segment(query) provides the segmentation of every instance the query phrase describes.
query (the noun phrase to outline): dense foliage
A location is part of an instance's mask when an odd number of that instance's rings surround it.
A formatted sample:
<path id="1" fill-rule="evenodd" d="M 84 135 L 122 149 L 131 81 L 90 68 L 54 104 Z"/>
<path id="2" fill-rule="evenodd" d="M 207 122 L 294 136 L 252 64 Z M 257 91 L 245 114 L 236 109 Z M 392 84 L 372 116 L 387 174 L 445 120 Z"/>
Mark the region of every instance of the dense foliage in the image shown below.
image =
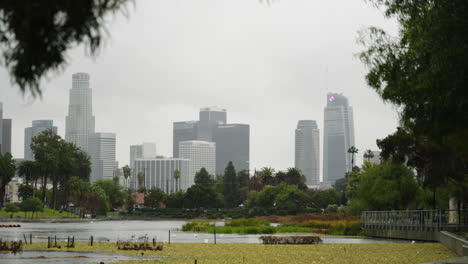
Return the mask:
<path id="1" fill-rule="evenodd" d="M 393 158 L 394 162 L 404 163 L 417 170 L 417 176 L 425 188 L 429 188 L 433 193 L 432 207 L 436 207 L 436 192 L 448 192 L 450 196 L 457 199 L 460 206 L 468 206 L 468 172 L 467 168 L 468 154 L 468 88 L 468 15 L 468 0 L 410 0 L 406 1 L 394 0 L 373 0 L 376 5 L 385 9 L 386 16 L 396 18 L 400 25 L 399 35 L 395 37 L 390 36 L 383 30 L 371 27 L 368 34 L 361 41 L 368 49 L 359 56 L 370 69 L 366 77 L 368 83 L 385 101 L 396 105 L 399 111 L 401 127 L 393 134 L 377 143 L 382 150 L 384 159 Z"/>

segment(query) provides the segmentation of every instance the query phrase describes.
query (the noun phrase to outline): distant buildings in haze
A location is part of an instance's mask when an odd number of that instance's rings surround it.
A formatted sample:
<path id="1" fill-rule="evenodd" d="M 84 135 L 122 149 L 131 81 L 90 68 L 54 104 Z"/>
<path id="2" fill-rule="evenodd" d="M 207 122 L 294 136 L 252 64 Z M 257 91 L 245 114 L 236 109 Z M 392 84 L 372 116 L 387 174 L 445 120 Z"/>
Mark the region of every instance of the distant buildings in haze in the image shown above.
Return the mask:
<path id="1" fill-rule="evenodd" d="M 318 128 L 316 120 L 299 120 L 295 132 L 295 167 L 301 171 L 304 175 L 306 179 L 306 184 L 309 186 L 319 186 L 320 182 L 320 132 Z"/>
<path id="2" fill-rule="evenodd" d="M 90 78 L 88 73 L 76 73 L 72 75 L 72 89 L 70 90 L 68 114 L 66 118 L 65 140 L 73 143 L 83 151 L 88 152 L 88 139 L 89 135 L 95 132 L 95 117 L 93 116 L 92 105 L 92 90 L 90 87 Z"/>
<path id="3" fill-rule="evenodd" d="M 88 136 L 89 144 L 88 151 L 91 157 L 92 168 L 91 175 L 91 181 L 93 182 L 100 179 L 112 179 L 114 176 L 114 172 L 118 165 L 116 161 L 116 133 L 93 133 Z"/>
<path id="4" fill-rule="evenodd" d="M 180 154 L 179 143 L 183 141 L 191 141 L 195 140 L 216 143 L 216 153 L 215 172 L 212 174 L 222 174 L 229 161 L 233 162 L 234 166 L 237 171 L 245 170 L 249 170 L 250 150 L 250 126 L 246 124 L 227 124 L 227 113 L 226 109 L 214 107 L 206 107 L 200 109 L 198 121 L 173 122 L 173 151 L 174 157 L 182 157 Z"/>
<path id="5" fill-rule="evenodd" d="M 155 143 L 143 142 L 142 144 L 138 145 L 131 145 L 130 148 L 130 162 L 129 167 L 133 167 L 136 159 L 142 159 L 155 158 L 157 154 L 156 149 L 156 145 Z"/>
<path id="6" fill-rule="evenodd" d="M 188 181 L 189 187 L 195 183 L 195 175 L 201 168 L 205 168 L 209 174 L 215 175 L 216 169 L 216 143 L 212 142 L 193 140 L 195 141 L 185 141 L 179 142 L 179 157 L 190 160 L 190 165 Z"/>
<path id="7" fill-rule="evenodd" d="M 136 159 L 134 162 L 134 168 L 132 169 L 131 186 L 132 188 L 137 189 L 144 186 L 146 189 L 157 188 L 161 189 L 166 193 L 173 193 L 181 190 L 184 191 L 191 186 L 190 182 L 190 160 L 181 158 L 164 158 L 150 158 Z M 140 172 L 144 174 L 143 182 L 141 186 L 139 182 L 138 175 Z"/>
<path id="8" fill-rule="evenodd" d="M 30 127 L 25 128 L 24 143 L 24 159 L 27 160 L 34 160 L 34 155 L 31 148 L 32 138 L 47 130 L 51 130 L 56 134 L 58 133 L 58 129 L 57 127 L 53 125 L 53 120 L 33 120 L 32 122 L 32 126 Z"/>
<path id="9" fill-rule="evenodd" d="M 353 109 L 349 104 L 348 99 L 341 94 L 333 93 L 327 93 L 327 105 L 324 110 L 324 135 L 323 142 L 324 148 L 323 153 L 323 184 L 329 186 L 335 183 L 335 181 L 344 177 L 346 172 L 351 170 L 351 155 L 347 152 L 350 147 L 354 145 L 354 132 Z"/>
<path id="10" fill-rule="evenodd" d="M 12 141 L 11 143 L 12 129 L 12 119 L 4 119 L 3 116 L 3 105 L 1 101 L 0 103 L 0 153 L 4 154 L 5 153 L 11 153 L 11 147 Z"/>

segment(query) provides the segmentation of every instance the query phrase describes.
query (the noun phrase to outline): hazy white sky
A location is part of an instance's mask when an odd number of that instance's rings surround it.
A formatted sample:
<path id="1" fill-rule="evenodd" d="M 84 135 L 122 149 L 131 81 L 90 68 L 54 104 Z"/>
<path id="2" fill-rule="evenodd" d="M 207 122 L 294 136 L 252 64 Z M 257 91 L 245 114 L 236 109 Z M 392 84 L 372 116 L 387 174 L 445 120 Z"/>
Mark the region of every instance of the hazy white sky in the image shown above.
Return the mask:
<path id="1" fill-rule="evenodd" d="M 64 135 L 72 73 L 81 71 L 90 73 L 97 132 L 115 132 L 117 136 L 117 157 L 121 167 L 129 161 L 129 145 L 145 141 L 156 142 L 158 154 L 170 156 L 172 152 L 172 121 L 197 120 L 199 107 L 218 106 L 228 109 L 228 122 L 247 123 L 251 125 L 251 169 L 269 166 L 280 170 L 294 165 L 294 130 L 299 119 L 316 119 L 323 133 L 323 112 L 327 92 L 341 92 L 348 97 L 354 109 L 356 144 L 359 150 L 376 149 L 375 141 L 393 132 L 397 124 L 397 115 L 392 106 L 383 104 L 375 92 L 367 87 L 364 78 L 366 69 L 354 55 L 363 49 L 356 42 L 359 29 L 374 25 L 396 33 L 397 27 L 395 22 L 384 19 L 382 13 L 363 0 L 280 0 L 269 6 L 257 0 L 139 0 L 128 8 L 129 17 L 119 15 L 111 19 L 108 28 L 110 35 L 98 57 L 90 58 L 81 46 L 69 52 L 69 64 L 61 73 L 53 75 L 43 81 L 43 98 L 34 100 L 27 95 L 23 96 L 9 81 L 9 77 L 5 69 L 0 69 L 0 99 L 4 104 L 4 117 L 13 118 L 13 156 L 23 158 L 24 128 L 31 125 L 31 120 L 52 119 L 59 128 L 59 135 Z"/>

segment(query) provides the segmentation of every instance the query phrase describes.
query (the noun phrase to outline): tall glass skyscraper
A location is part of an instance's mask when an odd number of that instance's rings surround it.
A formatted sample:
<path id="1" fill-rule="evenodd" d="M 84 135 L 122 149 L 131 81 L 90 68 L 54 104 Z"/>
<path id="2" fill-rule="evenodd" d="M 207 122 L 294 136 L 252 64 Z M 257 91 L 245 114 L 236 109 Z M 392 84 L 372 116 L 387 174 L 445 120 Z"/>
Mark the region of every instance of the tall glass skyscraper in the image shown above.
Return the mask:
<path id="1" fill-rule="evenodd" d="M 327 105 L 324 110 L 324 144 L 323 167 L 323 180 L 324 184 L 329 186 L 335 183 L 335 181 L 344 177 L 346 172 L 351 170 L 351 155 L 347 152 L 350 147 L 354 145 L 354 131 L 353 110 L 349 103 L 347 98 L 341 94 L 333 93 L 327 93 Z"/>
<path id="2" fill-rule="evenodd" d="M 319 140 L 320 136 L 320 132 L 318 128 L 317 124 L 315 120 L 299 120 L 297 127 L 295 131 L 295 167 L 301 171 L 305 176 L 307 185 L 318 186 L 320 183 L 320 142 Z"/>
<path id="3" fill-rule="evenodd" d="M 92 89 L 90 89 L 90 76 L 86 73 L 75 73 L 72 77 L 72 88 L 70 91 L 68 116 L 66 118 L 66 126 L 65 139 L 70 142 L 75 143 L 75 145 L 84 151 L 89 153 L 88 141 L 89 135 L 95 132 L 95 118 L 92 113 Z"/>
<path id="4" fill-rule="evenodd" d="M 89 135 L 89 151 L 91 158 L 92 167 L 91 176 L 91 181 L 93 182 L 100 179 L 112 179 L 114 175 L 114 171 L 118 166 L 116 159 L 116 137 L 115 133 L 94 133 Z"/>

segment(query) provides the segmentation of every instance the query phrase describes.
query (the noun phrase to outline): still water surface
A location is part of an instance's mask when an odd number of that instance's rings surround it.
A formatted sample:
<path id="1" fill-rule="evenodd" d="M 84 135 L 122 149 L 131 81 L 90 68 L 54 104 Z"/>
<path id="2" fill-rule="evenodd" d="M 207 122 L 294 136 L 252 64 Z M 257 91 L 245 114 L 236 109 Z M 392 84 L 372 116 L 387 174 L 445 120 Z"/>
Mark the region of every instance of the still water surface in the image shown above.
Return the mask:
<path id="1" fill-rule="evenodd" d="M 214 243 L 214 234 L 184 232 L 178 231 L 187 221 L 138 221 L 97 221 L 83 222 L 61 223 L 46 222 L 26 223 L 21 223 L 21 228 L 0 228 L 0 238 L 6 240 L 23 239 L 25 234 L 28 239 L 31 233 L 33 237 L 33 241 L 47 241 L 47 237 L 57 237 L 57 241 L 66 241 L 68 236 L 74 236 L 76 241 L 89 241 L 90 236 L 94 236 L 94 241 L 101 242 L 107 241 L 114 242 L 118 240 L 127 240 L 132 237 L 137 238 L 145 235 L 151 239 L 154 238 L 159 241 L 169 241 L 172 243 Z M 408 241 L 398 240 L 367 238 L 322 237 L 323 243 L 408 243 Z M 216 237 L 217 243 L 260 243 L 259 235 L 217 234 Z M 217 225 L 222 225 L 222 222 L 218 222 Z"/>

